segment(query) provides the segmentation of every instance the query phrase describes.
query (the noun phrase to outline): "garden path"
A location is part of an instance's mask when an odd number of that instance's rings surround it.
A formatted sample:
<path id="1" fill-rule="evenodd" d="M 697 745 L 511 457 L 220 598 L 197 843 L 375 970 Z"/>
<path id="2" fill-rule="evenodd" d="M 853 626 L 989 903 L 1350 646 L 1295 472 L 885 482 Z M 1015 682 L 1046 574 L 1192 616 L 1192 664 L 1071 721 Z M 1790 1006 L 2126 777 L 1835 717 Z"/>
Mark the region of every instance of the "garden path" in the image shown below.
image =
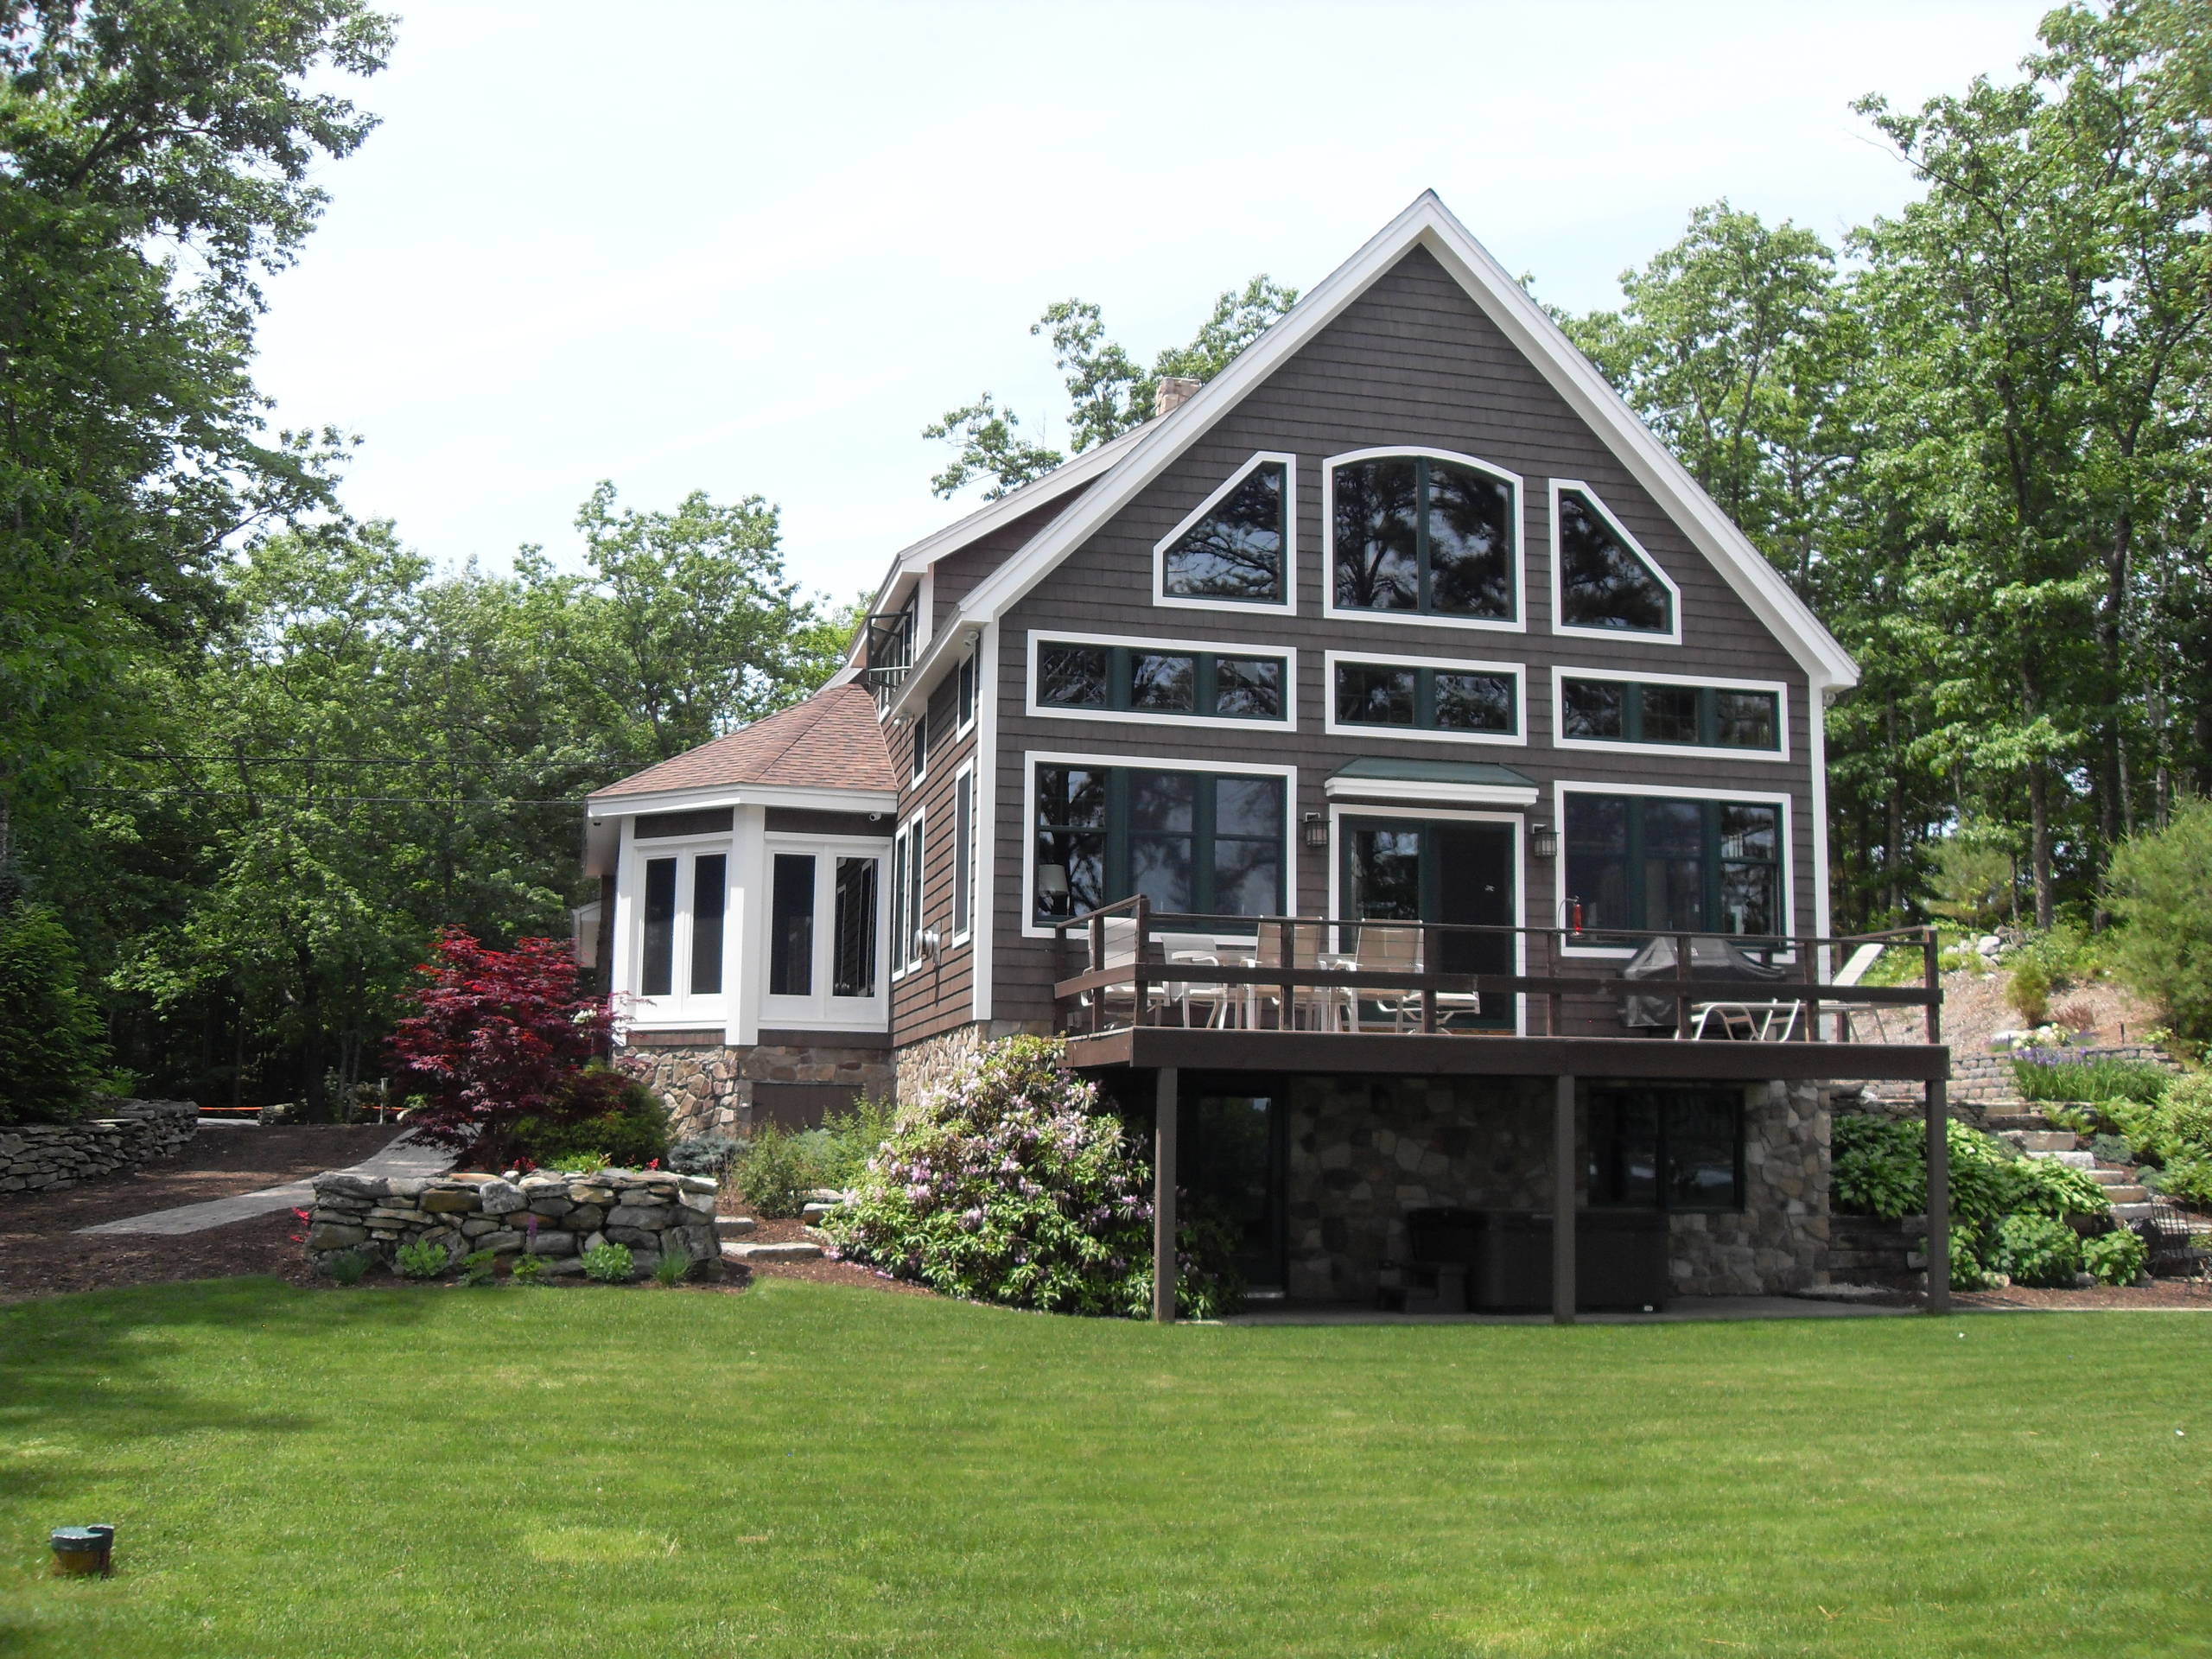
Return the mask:
<path id="1" fill-rule="evenodd" d="M 194 1233 L 288 1208 L 313 1204 L 312 1180 L 302 1179 L 251 1192 L 169 1208 L 75 1230 L 81 1233 L 175 1236 Z M 380 1177 L 429 1177 L 444 1173 L 455 1161 L 452 1152 L 413 1142 L 410 1131 L 404 1131 L 376 1154 L 341 1173 Z"/>

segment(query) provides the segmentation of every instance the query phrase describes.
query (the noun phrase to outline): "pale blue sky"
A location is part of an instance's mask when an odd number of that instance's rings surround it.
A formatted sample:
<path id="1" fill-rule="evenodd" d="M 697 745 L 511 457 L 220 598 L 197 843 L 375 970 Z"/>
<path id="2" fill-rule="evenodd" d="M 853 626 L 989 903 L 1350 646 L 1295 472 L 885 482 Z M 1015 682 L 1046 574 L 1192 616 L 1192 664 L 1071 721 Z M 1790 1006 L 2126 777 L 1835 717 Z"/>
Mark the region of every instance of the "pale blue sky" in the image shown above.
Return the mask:
<path id="1" fill-rule="evenodd" d="M 1260 271 L 1306 288 L 1427 187 L 1546 301 L 1581 309 L 1612 300 L 1616 275 L 1676 236 L 1690 207 L 1719 196 L 1829 237 L 1906 199 L 1911 181 L 1847 105 L 1867 90 L 1907 104 L 2012 68 L 2031 45 L 2043 0 L 1764 0 L 1763 3 L 960 4 L 512 3 L 414 0 L 390 69 L 358 94 L 385 122 L 357 156 L 323 171 L 333 206 L 298 267 L 271 285 L 259 378 L 286 423 L 340 424 L 366 438 L 345 493 L 356 513 L 396 518 L 404 538 L 440 560 L 502 563 L 526 540 L 569 556 L 575 506 L 605 476 L 634 505 L 670 505 L 691 488 L 780 503 L 793 574 L 842 597 L 874 582 L 888 555 L 966 508 L 928 493 L 943 448 L 918 435 L 927 421 L 988 387 L 1021 411 L 1064 406 L 1046 346 L 1026 329 L 1048 302 L 1076 295 L 1102 302 L 1110 332 L 1143 357 L 1187 337 L 1217 292 Z"/>

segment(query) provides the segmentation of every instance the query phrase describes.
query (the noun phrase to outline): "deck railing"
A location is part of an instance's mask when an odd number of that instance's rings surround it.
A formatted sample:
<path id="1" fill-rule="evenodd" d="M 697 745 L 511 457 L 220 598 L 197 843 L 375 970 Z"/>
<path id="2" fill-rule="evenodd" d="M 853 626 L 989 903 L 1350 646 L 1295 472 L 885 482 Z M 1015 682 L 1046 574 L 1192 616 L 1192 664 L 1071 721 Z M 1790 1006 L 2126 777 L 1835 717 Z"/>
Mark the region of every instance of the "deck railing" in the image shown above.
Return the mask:
<path id="1" fill-rule="evenodd" d="M 1528 1035 L 1642 1035 L 1626 1024 L 1623 999 L 1671 1003 L 1673 1037 L 1859 1042 L 1868 1025 L 1880 1043 L 1941 1044 L 1942 993 L 1935 931 L 1919 927 L 1855 935 L 1743 937 L 1686 930 L 1571 930 L 1322 917 L 1205 915 L 1155 911 L 1141 895 L 1068 918 L 1053 928 L 1074 970 L 1054 984 L 1062 1033 L 1082 1036 L 1132 1026 L 1217 1026 L 1226 1028 L 1480 1035 L 1491 1029 L 1476 1022 L 1516 1014 L 1516 998 L 1529 998 Z M 1834 976 L 1871 945 L 1910 950 L 1918 957 L 1918 984 L 1839 983 Z M 1626 977 L 1627 963 L 1659 938 L 1672 942 L 1672 964 L 1646 976 Z M 1615 1031 L 1567 1031 L 1569 1004 L 1602 1027 L 1607 1002 L 1615 1008 Z M 1464 965 L 1486 958 L 1513 963 L 1512 971 L 1480 971 Z M 1742 969 L 1738 957 L 1780 973 L 1764 978 Z M 1885 1020 L 1893 1010 L 1908 1029 L 1893 1033 Z"/>

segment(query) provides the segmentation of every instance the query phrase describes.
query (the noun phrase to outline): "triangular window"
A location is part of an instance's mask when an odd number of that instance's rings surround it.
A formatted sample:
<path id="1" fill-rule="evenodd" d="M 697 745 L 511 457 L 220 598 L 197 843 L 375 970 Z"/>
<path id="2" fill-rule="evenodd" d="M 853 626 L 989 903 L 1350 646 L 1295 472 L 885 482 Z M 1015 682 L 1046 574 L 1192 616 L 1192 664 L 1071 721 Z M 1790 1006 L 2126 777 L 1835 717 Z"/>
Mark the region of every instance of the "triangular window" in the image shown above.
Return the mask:
<path id="1" fill-rule="evenodd" d="M 1675 632 L 1675 593 L 1669 584 L 1586 488 L 1562 486 L 1556 493 L 1556 555 L 1559 563 L 1560 614 L 1556 623 L 1560 627 L 1668 634 Z"/>
<path id="2" fill-rule="evenodd" d="M 1284 550 L 1287 543 L 1287 467 L 1283 461 L 1268 460 L 1255 466 L 1162 549 L 1160 578 L 1165 597 L 1280 605 L 1285 599 Z"/>

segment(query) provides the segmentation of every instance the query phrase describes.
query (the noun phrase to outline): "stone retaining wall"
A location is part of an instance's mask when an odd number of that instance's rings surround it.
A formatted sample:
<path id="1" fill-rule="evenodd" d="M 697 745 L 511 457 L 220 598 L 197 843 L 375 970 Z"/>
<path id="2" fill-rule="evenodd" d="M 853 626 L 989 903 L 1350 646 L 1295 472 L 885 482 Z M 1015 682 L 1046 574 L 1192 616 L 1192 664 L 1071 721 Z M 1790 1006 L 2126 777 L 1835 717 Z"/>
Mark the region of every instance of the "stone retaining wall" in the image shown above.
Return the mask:
<path id="1" fill-rule="evenodd" d="M 946 1084 L 965 1061 L 988 1046 L 1020 1035 L 1049 1035 L 1049 1027 L 1044 1023 L 1000 1020 L 968 1024 L 925 1039 L 906 1045 L 896 1051 L 895 1089 L 897 1101 L 908 1103 Z"/>
<path id="2" fill-rule="evenodd" d="M 536 1173 L 516 1179 L 477 1173 L 432 1178 L 375 1177 L 334 1172 L 317 1177 L 307 1243 L 308 1257 L 319 1268 L 341 1251 L 363 1252 L 389 1265 L 401 1247 L 424 1238 L 445 1246 L 453 1259 L 483 1249 L 510 1257 L 529 1252 L 549 1259 L 550 1274 L 581 1274 L 581 1254 L 604 1242 L 628 1246 L 639 1273 L 650 1272 L 665 1254 L 677 1253 L 696 1263 L 720 1261 L 715 1230 L 715 1183 L 704 1178 L 664 1173 L 609 1170 L 589 1174 Z"/>
<path id="3" fill-rule="evenodd" d="M 644 1083 L 669 1111 L 672 1138 L 711 1135 L 746 1139 L 753 1128 L 753 1088 L 760 1083 L 837 1084 L 852 1085 L 863 1094 L 887 1097 L 896 1087 L 891 1054 L 882 1048 L 852 1048 L 827 1044 L 802 1046 L 763 1044 L 747 1049 L 714 1045 L 652 1046 L 642 1042 L 616 1051 L 613 1065 Z"/>
<path id="4" fill-rule="evenodd" d="M 192 1101 L 108 1100 L 100 1103 L 103 1116 L 64 1124 L 26 1124 L 0 1128 L 0 1193 L 51 1190 L 131 1170 L 185 1146 L 197 1132 L 198 1108 Z"/>

